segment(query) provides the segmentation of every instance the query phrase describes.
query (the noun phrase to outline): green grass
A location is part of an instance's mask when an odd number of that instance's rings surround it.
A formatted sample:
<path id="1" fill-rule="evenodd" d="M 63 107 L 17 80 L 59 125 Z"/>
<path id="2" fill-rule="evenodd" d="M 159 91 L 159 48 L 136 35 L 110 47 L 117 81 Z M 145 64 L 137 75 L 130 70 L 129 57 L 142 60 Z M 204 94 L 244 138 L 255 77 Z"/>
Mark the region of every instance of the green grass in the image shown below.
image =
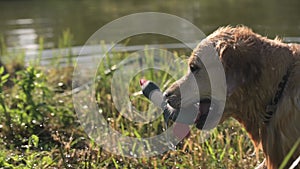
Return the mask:
<path id="1" fill-rule="evenodd" d="M 201 142 L 200 131 L 193 129 L 190 137 L 178 144 L 176 151 L 169 151 L 157 156 L 148 158 L 131 158 L 114 155 L 98 146 L 85 133 L 80 125 L 73 107 L 72 98 L 70 94 L 73 69 L 72 64 L 66 67 L 60 67 L 55 64 L 51 70 L 35 65 L 28 66 L 14 72 L 13 61 L 5 67 L 9 67 L 11 74 L 9 78 L 1 70 L 0 100 L 0 168 L 125 168 L 160 168 L 254 168 L 262 158 L 261 152 L 258 156 L 253 155 L 254 149 L 252 144 L 246 133 L 236 121 L 231 119 L 216 128 L 205 142 Z M 115 109 L 110 92 L 112 73 L 107 73 L 107 67 L 113 71 L 116 64 L 129 55 L 128 53 L 113 53 L 113 57 L 109 61 L 109 65 L 104 69 L 105 65 L 99 66 L 98 74 L 101 78 L 97 83 L 95 96 L 105 118 L 110 118 L 109 125 L 124 135 L 135 137 L 147 137 L 156 135 L 162 132 L 163 123 L 161 118 L 144 125 L 136 124 L 125 118 Z M 140 90 L 139 79 L 143 77 L 154 81 L 164 89 L 175 80 L 171 76 L 162 71 L 148 69 L 136 75 L 130 83 L 129 93 L 132 94 Z M 135 96 L 129 95 L 133 105 L 140 111 L 146 110 L 150 103 L 141 95 Z M 72 37 L 67 30 L 60 41 L 60 45 L 70 47 L 69 37 Z M 147 51 L 147 62 L 153 63 L 151 51 Z M 7 85 L 6 80 L 14 82 Z M 20 58 L 20 53 L 14 55 Z M 174 55 L 180 55 L 176 51 Z M 43 43 L 42 38 L 39 43 Z M 13 53 L 8 54 L 13 57 Z M 59 55 L 54 57 L 59 59 Z M 39 63 L 41 58 L 37 58 Z M 68 63 L 72 63 L 71 58 Z"/>

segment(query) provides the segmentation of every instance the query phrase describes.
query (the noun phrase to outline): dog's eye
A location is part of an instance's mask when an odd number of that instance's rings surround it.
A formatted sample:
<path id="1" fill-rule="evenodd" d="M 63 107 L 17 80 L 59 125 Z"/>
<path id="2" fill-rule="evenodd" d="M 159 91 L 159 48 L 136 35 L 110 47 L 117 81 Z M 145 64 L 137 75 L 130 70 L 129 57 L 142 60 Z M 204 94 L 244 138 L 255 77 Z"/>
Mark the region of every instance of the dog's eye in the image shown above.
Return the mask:
<path id="1" fill-rule="evenodd" d="M 191 64 L 190 67 L 190 71 L 193 73 L 200 70 L 200 67 L 197 66 L 193 64 Z"/>

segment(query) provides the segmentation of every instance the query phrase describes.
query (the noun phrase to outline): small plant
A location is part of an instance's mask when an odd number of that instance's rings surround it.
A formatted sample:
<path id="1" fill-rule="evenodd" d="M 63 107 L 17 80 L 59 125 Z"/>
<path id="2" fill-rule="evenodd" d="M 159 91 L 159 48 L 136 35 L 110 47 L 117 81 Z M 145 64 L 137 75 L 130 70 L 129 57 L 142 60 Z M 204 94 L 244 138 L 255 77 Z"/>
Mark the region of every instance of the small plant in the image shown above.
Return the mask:
<path id="1" fill-rule="evenodd" d="M 58 48 L 64 50 L 63 54 L 67 54 L 65 55 L 67 58 L 67 65 L 70 66 L 74 66 L 72 65 L 73 63 L 73 56 L 72 49 L 73 35 L 71 33 L 70 29 L 67 29 L 63 31 L 62 36 L 60 39 L 59 37 Z"/>
<path id="2" fill-rule="evenodd" d="M 42 72 L 30 66 L 25 70 L 23 71 L 19 71 L 17 74 L 17 79 L 14 81 L 16 85 L 18 92 L 15 97 L 17 104 L 17 108 L 15 112 L 20 114 L 20 119 L 18 119 L 20 123 L 24 123 L 28 124 L 32 123 L 41 122 L 44 116 L 42 109 L 47 108 L 46 100 L 50 97 L 50 92 L 46 85 L 45 77 L 44 76 Z"/>
<path id="3" fill-rule="evenodd" d="M 6 120 L 2 119 L 1 121 L 5 121 L 6 122 L 6 126 L 8 126 L 10 132 L 11 131 L 12 131 L 10 124 L 11 124 L 11 117 L 8 111 L 8 110 L 5 100 L 5 95 L 1 93 L 3 93 L 5 83 L 8 81 L 9 75 L 10 74 L 5 74 L 4 71 L 4 67 L 0 67 L 0 112 L 3 112 L 5 119 Z"/>

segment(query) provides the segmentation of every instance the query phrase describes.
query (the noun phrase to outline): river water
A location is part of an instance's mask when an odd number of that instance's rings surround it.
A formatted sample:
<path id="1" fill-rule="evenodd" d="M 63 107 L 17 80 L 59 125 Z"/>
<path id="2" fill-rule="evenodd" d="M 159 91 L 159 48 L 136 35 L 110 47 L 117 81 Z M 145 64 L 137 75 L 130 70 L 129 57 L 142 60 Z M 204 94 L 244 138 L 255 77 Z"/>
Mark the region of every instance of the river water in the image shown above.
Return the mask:
<path id="1" fill-rule="evenodd" d="M 44 47 L 50 49 L 57 48 L 59 39 L 63 31 L 69 29 L 73 36 L 72 45 L 77 46 L 82 46 L 93 33 L 104 25 L 120 17 L 137 12 L 162 12 L 176 15 L 183 18 L 187 19 L 198 27 L 206 34 L 210 33 L 221 26 L 242 24 L 251 27 L 255 31 L 266 36 L 273 38 L 277 35 L 284 37 L 288 41 L 293 41 L 300 42 L 300 0 L 294 0 L 283 1 L 275 0 L 181 0 L 183 1 L 175 0 L 162 1 L 156 0 L 151 1 L 141 0 L 128 0 L 124 1 L 114 0 L 31 0 L 0 0 L 0 33 L 8 47 L 19 47 L 29 51 L 37 50 L 39 46 L 38 43 L 39 36 L 44 38 Z M 157 36 L 136 36 L 130 41 L 130 45 L 156 44 L 163 43 L 173 43 L 173 40 L 165 37 Z M 188 30 L 182 29 L 183 32 Z"/>

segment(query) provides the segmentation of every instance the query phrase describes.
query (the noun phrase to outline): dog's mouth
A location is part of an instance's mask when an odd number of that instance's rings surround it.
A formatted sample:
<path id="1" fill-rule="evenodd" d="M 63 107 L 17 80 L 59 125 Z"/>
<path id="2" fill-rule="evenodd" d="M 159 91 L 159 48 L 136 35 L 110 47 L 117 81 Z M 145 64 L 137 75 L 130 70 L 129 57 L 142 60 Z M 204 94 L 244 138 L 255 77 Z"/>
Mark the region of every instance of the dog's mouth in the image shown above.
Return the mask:
<path id="1" fill-rule="evenodd" d="M 197 128 L 199 129 L 203 129 L 204 126 L 209 113 L 210 108 L 211 104 L 211 99 L 205 98 L 207 99 L 201 99 L 199 103 L 198 102 L 199 108 L 198 116 L 196 118 L 195 123 Z"/>
<path id="2" fill-rule="evenodd" d="M 174 125 L 173 132 L 177 138 L 181 139 L 185 138 L 189 136 L 190 130 L 189 125 L 194 125 L 199 129 L 203 130 L 210 129 L 209 124 L 205 125 L 209 114 L 211 105 L 212 103 L 211 99 L 201 99 L 198 103 L 189 105 L 189 106 L 179 108 L 175 109 L 168 104 L 167 105 L 167 109 L 165 109 L 164 113 L 164 117 L 166 125 L 168 125 L 168 121 L 171 120 L 176 123 L 174 123 Z"/>
<path id="3" fill-rule="evenodd" d="M 191 124 L 195 124 L 198 129 L 203 129 L 204 126 L 209 113 L 210 108 L 211 104 L 211 99 L 207 98 L 203 99 L 202 99 L 196 103 L 191 105 L 190 104 L 191 108 L 187 107 L 174 109 L 176 110 L 174 111 L 170 111 L 173 112 L 170 118 L 172 121 L 176 121 L 180 123 Z M 179 112 L 182 111 L 182 112 L 180 115 Z"/>

